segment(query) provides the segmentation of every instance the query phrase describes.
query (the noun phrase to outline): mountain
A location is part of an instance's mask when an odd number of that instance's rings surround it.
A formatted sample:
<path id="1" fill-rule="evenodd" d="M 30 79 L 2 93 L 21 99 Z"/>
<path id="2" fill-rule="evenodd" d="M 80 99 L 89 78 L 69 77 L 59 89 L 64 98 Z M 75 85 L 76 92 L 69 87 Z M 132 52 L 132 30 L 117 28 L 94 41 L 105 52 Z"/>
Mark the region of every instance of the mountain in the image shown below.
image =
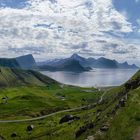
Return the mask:
<path id="1" fill-rule="evenodd" d="M 126 69 L 124 68 L 129 69 L 138 69 L 140 67 L 138 67 L 134 64 L 130 65 L 126 62 L 122 63 L 118 63 L 118 67 L 121 68 L 123 68 Z"/>
<path id="2" fill-rule="evenodd" d="M 86 59 L 87 58 L 80 57 L 82 56 L 77 55 L 76 57 L 77 61 L 78 59 L 81 65 L 82 64 L 84 66 L 95 68 L 115 68 L 122 69 L 120 68 L 125 69 L 138 69 L 138 67 L 134 64 L 130 65 L 126 62 L 122 63 L 120 63 L 115 60 L 108 59 L 103 57 L 101 57 L 97 59 L 91 57 Z"/>
<path id="3" fill-rule="evenodd" d="M 107 59 L 103 57 L 100 58 L 91 62 L 91 65 L 92 67 L 97 68 L 118 68 L 118 66 L 115 60 L 113 60 Z M 89 63 L 90 65 L 90 62 L 88 62 Z"/>
<path id="4" fill-rule="evenodd" d="M 79 72 L 88 71 L 92 69 L 89 67 L 83 67 L 79 62 L 79 61 L 71 59 L 66 59 L 68 60 L 61 62 L 63 61 L 59 61 L 62 63 L 57 63 L 57 66 L 56 64 L 54 65 L 44 65 L 38 67 L 42 70 L 57 71 L 68 71 Z"/>
<path id="5" fill-rule="evenodd" d="M 85 62 L 86 62 L 86 59 L 82 57 L 75 53 L 68 59 L 75 60 L 76 60 L 80 62 L 80 63 Z"/>
<path id="6" fill-rule="evenodd" d="M 56 84 L 55 80 L 53 80 L 50 78 L 46 76 L 41 74 L 41 73 L 31 70 L 24 70 L 12 68 L 8 68 L 0 67 L 0 87 L 11 86 L 18 86 L 25 85 L 23 86 L 27 85 L 26 86 L 32 85 L 41 86 L 45 86 L 53 84 Z"/>
<path id="7" fill-rule="evenodd" d="M 22 69 L 36 69 L 37 67 L 35 60 L 31 54 L 27 54 L 29 55 L 26 55 L 15 58 L 17 62 Z"/>
<path id="8" fill-rule="evenodd" d="M 14 58 L 8 58 L 10 59 L 4 58 L 0 58 L 0 66 L 3 67 L 17 68 L 26 69 L 36 69 L 37 67 L 36 63 L 32 55 L 30 54 L 28 55 L 26 55 Z"/>
<path id="9" fill-rule="evenodd" d="M 90 57 L 91 58 L 86 58 L 82 57 L 77 54 L 73 54 L 71 57 L 64 59 L 56 59 L 45 62 L 43 62 L 38 64 L 43 65 L 54 67 L 56 67 L 63 64 L 63 63 L 67 63 L 66 62 L 71 60 L 76 61 L 78 61 L 80 65 L 84 67 L 99 68 L 111 68 L 115 69 L 113 68 L 118 69 L 138 69 L 138 67 L 134 64 L 130 65 L 126 62 L 122 63 L 120 63 L 115 60 L 108 59 L 103 57 L 97 59 Z"/>

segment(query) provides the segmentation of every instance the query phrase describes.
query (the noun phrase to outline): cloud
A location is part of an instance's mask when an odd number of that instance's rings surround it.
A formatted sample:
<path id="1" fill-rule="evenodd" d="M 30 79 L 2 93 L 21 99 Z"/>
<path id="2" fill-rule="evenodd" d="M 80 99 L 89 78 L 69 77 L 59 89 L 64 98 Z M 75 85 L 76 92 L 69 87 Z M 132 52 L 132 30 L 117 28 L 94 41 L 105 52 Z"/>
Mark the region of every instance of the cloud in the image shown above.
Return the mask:
<path id="1" fill-rule="evenodd" d="M 132 25 L 123 14 L 118 12 L 114 7 L 111 0 L 97 0 L 66 0 L 30 0 L 26 2 L 26 6 L 20 8 L 14 7 L 10 7 L 0 8 L 0 50 L 2 50 L 1 56 L 6 54 L 9 56 L 13 56 L 19 54 L 34 53 L 36 58 L 42 58 L 47 59 L 47 57 L 56 57 L 63 56 L 65 57 L 76 51 L 85 55 L 99 56 L 110 55 L 111 57 L 115 57 L 119 55 L 124 50 L 115 50 L 113 52 L 114 47 L 111 43 L 117 44 L 122 49 L 123 49 L 125 45 L 127 49 L 128 44 L 124 41 L 119 39 L 124 37 L 124 34 L 128 34 L 134 31 L 134 29 Z M 111 47 L 105 47 L 108 45 Z M 104 50 L 107 48 L 109 50 Z M 129 54 L 133 53 L 131 51 Z"/>
<path id="2" fill-rule="evenodd" d="M 26 54 L 30 53 L 35 54 L 39 54 L 39 55 L 43 53 L 44 53 L 45 49 L 45 47 L 39 46 L 35 46 L 29 45 L 31 46 L 27 46 L 20 48 L 14 48 L 9 46 L 8 49 L 8 51 L 13 52 L 19 54 L 21 54 L 26 53 Z"/>

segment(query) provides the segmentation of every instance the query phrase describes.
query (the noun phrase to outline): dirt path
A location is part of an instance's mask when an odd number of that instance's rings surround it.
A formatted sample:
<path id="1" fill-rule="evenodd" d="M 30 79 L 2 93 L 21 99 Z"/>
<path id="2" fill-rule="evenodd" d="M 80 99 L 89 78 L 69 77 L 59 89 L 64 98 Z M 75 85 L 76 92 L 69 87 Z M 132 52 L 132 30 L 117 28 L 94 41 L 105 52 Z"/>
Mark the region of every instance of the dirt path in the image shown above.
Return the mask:
<path id="1" fill-rule="evenodd" d="M 134 140 L 140 140 L 140 128 L 138 128 L 138 131 L 137 129 L 136 133 L 134 137 Z"/>
<path id="2" fill-rule="evenodd" d="M 74 111 L 86 108 L 87 107 L 89 106 L 84 106 L 80 107 L 71 109 L 64 110 L 56 112 L 46 115 L 39 117 L 29 119 L 17 120 L 0 120 L 0 123 L 17 123 L 24 122 L 35 121 L 47 118 L 47 117 L 54 116 L 54 115 L 67 112 Z"/>

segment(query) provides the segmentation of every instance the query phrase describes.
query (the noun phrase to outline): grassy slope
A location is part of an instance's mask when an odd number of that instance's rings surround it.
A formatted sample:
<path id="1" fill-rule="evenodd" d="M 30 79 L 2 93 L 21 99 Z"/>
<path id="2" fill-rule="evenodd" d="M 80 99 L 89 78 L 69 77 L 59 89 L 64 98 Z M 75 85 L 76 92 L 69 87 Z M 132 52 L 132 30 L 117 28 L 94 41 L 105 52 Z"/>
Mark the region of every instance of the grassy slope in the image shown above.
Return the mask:
<path id="1" fill-rule="evenodd" d="M 96 102 L 99 98 L 101 96 L 100 92 L 99 92 L 94 89 L 90 92 L 89 93 L 85 92 L 83 88 L 73 87 L 69 86 L 65 86 L 63 89 L 56 87 L 54 87 L 50 89 L 47 87 L 26 87 L 22 86 L 24 87 L 17 87 L 19 88 L 13 87 L 0 90 L 0 98 L 7 96 L 8 98 L 8 102 L 7 104 L 3 104 L 1 99 L 0 104 L 0 119 L 5 118 L 5 119 L 9 118 L 22 117 L 35 117 L 51 113 L 56 111 L 75 107 L 85 105 Z M 64 96 L 65 100 L 60 99 Z"/>
<path id="2" fill-rule="evenodd" d="M 129 96 L 130 94 L 129 99 L 127 103 L 125 108 L 120 109 L 112 121 L 110 121 L 111 125 L 110 129 L 109 130 L 103 139 L 114 140 L 128 140 L 133 138 L 135 132 L 140 126 L 140 88 L 135 89 L 137 90 L 130 91 Z"/>
<path id="3" fill-rule="evenodd" d="M 0 97 L 2 97 L 6 95 L 9 99 L 7 104 L 0 104 L 0 120 L 15 119 L 21 119 L 35 117 L 51 113 L 60 110 L 86 105 L 96 102 L 98 100 L 102 93 L 93 88 L 89 89 L 69 86 L 65 86 L 63 89 L 61 88 L 56 87 L 49 89 L 46 87 L 21 87 L 15 88 L 17 87 L 8 88 L 1 90 L 0 91 Z M 95 112 L 94 108 L 93 110 L 81 110 L 77 111 L 58 114 L 52 117 L 47 118 L 43 120 L 33 122 L 19 123 L 11 123 L 13 124 L 7 123 L 5 124 L 1 123 L 0 126 L 1 131 L 0 134 L 1 135 L 5 138 L 9 140 L 11 139 L 12 140 L 11 135 L 13 132 L 17 132 L 17 133 L 20 137 L 21 138 L 17 137 L 16 139 L 22 139 L 26 140 L 29 139 L 46 140 L 44 139 L 54 140 L 56 139 L 65 140 L 66 138 L 70 140 L 74 139 L 75 135 L 74 136 L 75 131 L 79 126 L 84 124 L 84 121 L 87 121 L 87 118 L 90 122 L 92 116 L 86 114 L 89 112 L 89 114 Z M 67 124 L 59 124 L 59 121 L 64 114 L 70 114 L 81 116 L 82 119 L 78 121 L 74 122 L 70 125 L 66 123 Z M 35 128 L 32 134 L 30 136 L 26 131 L 26 129 L 29 124 L 34 124 Z M 64 100 L 64 101 L 59 98 L 60 96 L 64 96 L 66 100 Z M 84 91 L 87 90 L 94 90 L 90 92 L 88 92 Z M 52 136 L 53 133 L 57 133 L 53 135 Z"/>
<path id="4" fill-rule="evenodd" d="M 132 83 L 137 80 L 138 82 L 138 86 L 134 88 L 136 88 L 137 89 L 132 89 L 132 87 L 128 93 L 128 101 L 126 103 L 126 107 L 120 109 L 117 113 L 113 119 L 114 120 L 110 120 L 110 122 L 111 126 L 109 130 L 103 139 L 114 140 L 127 140 L 132 139 L 134 138 L 134 134 L 136 131 L 140 126 L 140 71 L 136 73 L 127 83 Z M 120 91 L 121 90 L 124 88 L 124 84 L 120 89 L 116 89 Z M 136 83 L 133 85 L 136 86 Z"/>
<path id="5" fill-rule="evenodd" d="M 95 135 L 97 140 L 99 139 L 102 140 L 129 140 L 134 138 L 134 135 L 136 131 L 140 126 L 140 71 L 138 71 L 127 83 L 119 87 L 114 88 L 109 91 L 108 92 L 104 98 L 104 100 L 105 104 L 101 105 L 102 106 L 100 107 L 105 109 L 102 114 L 103 114 L 102 119 L 100 123 L 98 126 L 101 127 L 101 122 L 104 124 L 107 123 L 111 126 L 109 126 L 109 131 L 106 133 L 99 134 Z M 110 115 L 107 119 L 106 114 L 111 112 L 120 99 L 124 98 L 126 93 L 128 94 L 128 99 L 126 103 L 125 107 L 121 107 L 121 108 L 117 110 L 115 115 Z M 131 88 L 129 90 L 127 87 L 127 90 L 125 85 L 129 83 L 131 86 Z"/>
<path id="6" fill-rule="evenodd" d="M 37 72 L 31 71 L 24 71 L 17 69 L 1 68 L 0 75 L 0 84 L 1 88 L 0 89 L 0 120 L 15 119 L 22 119 L 36 117 L 44 115 L 61 110 L 87 105 L 98 101 L 102 93 L 97 90 L 93 88 L 83 88 L 71 86 L 65 86 L 61 88 L 58 83 L 51 79 Z M 66 135 L 72 133 L 68 130 L 71 129 L 74 133 L 74 130 L 77 125 L 77 123 L 71 128 L 67 126 L 63 127 L 59 125 L 59 121 L 62 116 L 61 115 L 65 114 L 64 112 L 63 114 L 57 115 L 48 119 L 43 120 L 34 122 L 36 129 L 34 133 L 31 137 L 38 137 L 39 134 L 41 139 L 46 139 L 45 133 L 46 135 L 46 126 L 48 127 L 47 129 L 48 133 L 52 133 L 53 129 L 54 131 L 59 130 L 62 135 L 65 128 L 67 133 L 62 139 L 68 136 Z M 29 123 L 11 124 L 7 124 L 1 124 L 0 127 L 1 130 L 0 135 L 4 136 L 7 140 L 12 139 L 10 135 L 14 130 L 21 135 L 23 139 L 31 138 L 26 132 L 26 128 Z M 8 103 L 3 103 L 2 97 L 8 97 Z M 50 121 L 54 125 L 50 127 Z M 70 112 L 76 114 L 78 112 Z M 66 100 L 62 100 L 62 96 L 64 99 Z M 83 123 L 82 119 L 81 121 L 82 125 Z M 48 139 L 51 139 L 50 135 Z M 55 135 L 54 138 L 58 138 Z M 58 125 L 56 125 L 56 120 Z"/>
<path id="7" fill-rule="evenodd" d="M 65 113 L 58 114 L 52 117 L 47 118 L 43 120 L 33 122 L 19 123 L 12 123 L 12 125 L 8 123 L 0 125 L 1 132 L 0 135 L 4 136 L 8 140 L 13 139 L 9 136 L 14 132 L 18 132 L 16 133 L 20 136 L 15 139 L 34 140 L 47 140 L 45 139 L 54 140 L 75 140 L 75 132 L 81 127 L 92 121 L 95 125 L 93 129 L 89 129 L 78 138 L 76 139 L 81 140 L 88 138 L 86 137 L 92 135 L 98 140 L 127 140 L 131 139 L 136 131 L 140 125 L 140 106 L 139 102 L 140 98 L 140 88 L 138 83 L 137 87 L 131 87 L 129 90 L 125 88 L 125 84 L 120 87 L 114 88 L 106 92 L 102 102 L 93 108 L 85 110 L 74 111 Z M 96 102 L 101 95 L 94 89 L 89 89 L 94 91 L 92 92 L 85 92 L 85 89 L 76 87 L 66 86 L 63 88 L 52 86 L 51 88 L 45 87 L 23 87 L 7 88 L 0 91 L 0 96 L 2 97 L 6 95 L 10 98 L 7 104 L 0 104 L 0 115 L 3 120 L 4 115 L 6 115 L 4 119 L 33 117 L 36 116 L 41 115 L 42 110 L 45 110 L 45 114 L 56 110 L 79 106 Z M 80 116 L 80 120 L 69 123 L 59 124 L 59 120 L 66 114 L 72 114 L 78 116 Z M 124 98 L 126 91 L 128 94 L 128 99 L 125 106 L 118 109 L 115 115 L 109 114 L 113 109 L 120 99 Z M 127 82 L 130 84 L 137 80 L 139 83 L 140 79 L 140 72 L 138 72 L 132 79 Z M 26 127 L 30 124 L 34 124 L 35 127 L 33 131 L 30 135 L 26 132 Z M 109 124 L 109 130 L 104 133 L 99 131 L 103 124 Z M 99 116 L 99 120 L 96 119 L 97 110 L 102 110 Z M 60 97 L 64 96 L 66 100 L 62 101 Z M 85 101 L 82 101 L 84 97 Z"/>
<path id="8" fill-rule="evenodd" d="M 31 70 L 25 70 L 27 71 L 18 69 L 7 68 L 4 68 L 0 67 L 0 87 L 13 86 L 30 85 L 44 86 L 49 85 L 53 85 L 58 83 L 56 82 L 50 78 L 39 73 Z"/>

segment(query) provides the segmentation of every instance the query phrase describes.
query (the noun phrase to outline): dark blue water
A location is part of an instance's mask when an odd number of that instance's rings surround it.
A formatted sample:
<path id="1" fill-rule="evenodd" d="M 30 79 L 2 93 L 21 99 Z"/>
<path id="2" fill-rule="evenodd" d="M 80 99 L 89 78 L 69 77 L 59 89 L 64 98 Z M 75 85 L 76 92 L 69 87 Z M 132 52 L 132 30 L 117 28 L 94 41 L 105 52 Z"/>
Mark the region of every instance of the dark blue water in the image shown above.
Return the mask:
<path id="1" fill-rule="evenodd" d="M 117 86 L 122 84 L 128 80 L 132 75 L 136 73 L 137 70 L 135 69 L 95 69 L 95 70 L 88 72 L 79 73 L 69 72 L 60 71 L 56 72 L 51 72 L 47 71 L 41 72 L 44 74 L 62 83 L 66 84 L 79 86 L 84 87 L 89 87 L 94 86 L 98 87 L 113 86 Z"/>

